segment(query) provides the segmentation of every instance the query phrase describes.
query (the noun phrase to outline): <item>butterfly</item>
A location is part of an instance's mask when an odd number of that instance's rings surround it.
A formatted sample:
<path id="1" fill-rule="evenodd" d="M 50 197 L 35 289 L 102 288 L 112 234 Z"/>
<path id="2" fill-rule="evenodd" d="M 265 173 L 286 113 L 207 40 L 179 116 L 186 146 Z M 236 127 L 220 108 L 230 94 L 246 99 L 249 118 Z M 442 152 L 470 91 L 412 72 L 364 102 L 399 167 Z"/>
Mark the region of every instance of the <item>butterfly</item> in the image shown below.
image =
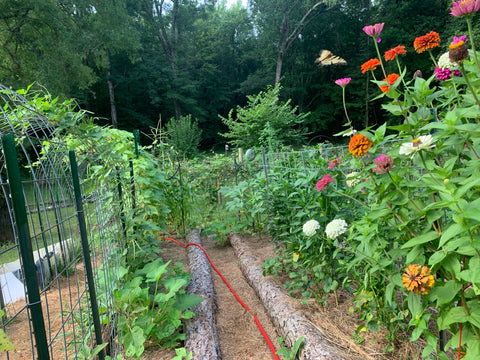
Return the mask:
<path id="1" fill-rule="evenodd" d="M 321 50 L 319 56 L 315 61 L 316 64 L 317 62 L 320 66 L 335 65 L 346 65 L 347 61 L 342 58 L 338 56 L 333 54 L 331 51 L 327 50 Z"/>

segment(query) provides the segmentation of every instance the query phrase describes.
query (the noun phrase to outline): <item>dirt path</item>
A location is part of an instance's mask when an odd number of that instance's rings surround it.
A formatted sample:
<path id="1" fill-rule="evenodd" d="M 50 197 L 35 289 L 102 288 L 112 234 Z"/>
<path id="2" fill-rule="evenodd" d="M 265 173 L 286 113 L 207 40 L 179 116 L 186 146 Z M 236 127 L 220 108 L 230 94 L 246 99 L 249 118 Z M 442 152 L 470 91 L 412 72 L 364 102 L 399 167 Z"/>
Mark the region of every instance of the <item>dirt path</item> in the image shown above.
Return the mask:
<path id="1" fill-rule="evenodd" d="M 254 321 L 252 314 L 255 314 L 275 347 L 279 348 L 278 336 L 263 306 L 251 287 L 247 283 L 238 266 L 233 250 L 231 246 L 221 246 L 211 239 L 202 238 L 202 244 L 216 267 L 220 271 L 243 302 L 252 310 L 248 313 L 235 298 L 218 274 L 212 268 L 212 274 L 217 298 L 218 308 L 216 313 L 217 323 L 217 328 L 223 360 L 245 360 L 249 359 L 266 360 L 274 358 L 266 342 Z M 165 261 L 166 260 L 178 261 L 188 265 L 186 250 L 172 242 L 166 241 L 162 246 Z M 164 353 L 159 349 L 150 349 L 145 355 L 144 359 L 171 359 L 171 352 Z M 266 255 L 273 253 L 273 246 L 266 240 L 260 245 Z"/>

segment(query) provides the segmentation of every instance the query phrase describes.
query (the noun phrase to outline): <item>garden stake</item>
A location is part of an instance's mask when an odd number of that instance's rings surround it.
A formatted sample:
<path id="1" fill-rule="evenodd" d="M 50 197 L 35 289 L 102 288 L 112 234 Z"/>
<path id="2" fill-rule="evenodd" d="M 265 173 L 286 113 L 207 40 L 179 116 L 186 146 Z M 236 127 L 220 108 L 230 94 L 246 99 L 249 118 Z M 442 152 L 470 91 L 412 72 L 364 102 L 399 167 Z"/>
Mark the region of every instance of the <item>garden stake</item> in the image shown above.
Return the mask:
<path id="1" fill-rule="evenodd" d="M 245 308 L 247 312 L 252 311 L 248 307 L 240 298 L 235 292 L 224 276 L 221 273 L 215 266 L 209 256 L 207 252 L 201 245 L 194 243 L 188 243 L 184 245 L 178 241 L 172 238 L 167 237 L 167 239 L 172 241 L 176 243 L 186 249 L 188 247 L 192 245 L 199 247 L 203 251 L 207 258 L 210 264 L 215 271 L 221 278 L 227 286 L 228 288 L 240 304 Z M 255 314 L 252 313 L 254 320 L 267 343 L 273 355 L 275 360 L 280 360 L 272 343 L 259 321 Z"/>

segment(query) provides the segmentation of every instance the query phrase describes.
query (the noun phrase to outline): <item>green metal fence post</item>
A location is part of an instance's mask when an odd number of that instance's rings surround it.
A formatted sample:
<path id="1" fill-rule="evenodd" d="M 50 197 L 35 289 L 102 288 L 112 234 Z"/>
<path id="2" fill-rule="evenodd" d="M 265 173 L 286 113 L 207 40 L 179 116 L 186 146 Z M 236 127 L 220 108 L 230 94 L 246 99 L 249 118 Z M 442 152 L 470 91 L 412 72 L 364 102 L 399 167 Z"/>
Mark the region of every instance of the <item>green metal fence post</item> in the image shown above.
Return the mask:
<path id="1" fill-rule="evenodd" d="M 27 292 L 28 302 L 27 306 L 30 312 L 37 351 L 38 359 L 43 360 L 50 359 L 40 295 L 33 253 L 23 190 L 23 186 L 17 159 L 17 155 L 14 138 L 12 134 L 2 136 L 2 144 L 5 157 L 8 178 L 14 214 L 17 230 L 20 250 L 24 271 Z"/>
<path id="2" fill-rule="evenodd" d="M 87 232 L 84 214 L 81 191 L 78 173 L 78 168 L 74 149 L 69 152 L 69 156 L 75 197 L 76 209 L 78 220 L 85 268 L 87 279 L 90 298 L 90 303 L 92 311 L 93 323 L 97 345 L 101 345 L 103 343 L 100 320 L 95 287 L 94 283 L 92 265 L 90 255 Z M 105 355 L 102 349 L 98 355 L 99 359 L 103 360 Z"/>
<path id="3" fill-rule="evenodd" d="M 135 148 L 136 158 L 140 157 L 139 156 L 139 152 L 140 140 L 139 130 L 134 130 L 133 132 L 135 143 Z"/>

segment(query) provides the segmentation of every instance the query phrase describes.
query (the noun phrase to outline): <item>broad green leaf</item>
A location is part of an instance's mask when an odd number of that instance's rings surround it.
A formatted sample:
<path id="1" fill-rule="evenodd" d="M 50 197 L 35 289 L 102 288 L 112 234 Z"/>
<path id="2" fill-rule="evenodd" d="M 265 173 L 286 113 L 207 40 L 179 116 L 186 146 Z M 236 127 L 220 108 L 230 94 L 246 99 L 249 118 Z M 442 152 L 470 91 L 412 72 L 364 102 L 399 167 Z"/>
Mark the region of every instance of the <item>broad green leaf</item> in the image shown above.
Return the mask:
<path id="1" fill-rule="evenodd" d="M 409 248 L 418 245 L 433 241 L 439 237 L 439 233 L 438 235 L 435 231 L 430 231 L 426 233 L 413 238 L 403 245 L 402 248 Z"/>
<path id="2" fill-rule="evenodd" d="M 441 330 L 447 329 L 451 324 L 458 323 L 463 323 L 467 321 L 467 318 L 464 307 L 455 307 L 451 309 L 445 314 L 440 314 L 437 321 L 438 325 L 438 328 Z"/>
<path id="3" fill-rule="evenodd" d="M 458 283 L 453 280 L 450 280 L 445 283 L 441 284 L 437 282 L 429 294 L 429 298 L 436 301 L 438 306 L 451 302 L 458 294 L 462 289 L 462 285 Z"/>
<path id="4" fill-rule="evenodd" d="M 451 239 L 456 236 L 460 234 L 464 231 L 464 227 L 461 224 L 453 223 L 442 233 L 438 247 L 439 248 L 440 248 Z"/>

